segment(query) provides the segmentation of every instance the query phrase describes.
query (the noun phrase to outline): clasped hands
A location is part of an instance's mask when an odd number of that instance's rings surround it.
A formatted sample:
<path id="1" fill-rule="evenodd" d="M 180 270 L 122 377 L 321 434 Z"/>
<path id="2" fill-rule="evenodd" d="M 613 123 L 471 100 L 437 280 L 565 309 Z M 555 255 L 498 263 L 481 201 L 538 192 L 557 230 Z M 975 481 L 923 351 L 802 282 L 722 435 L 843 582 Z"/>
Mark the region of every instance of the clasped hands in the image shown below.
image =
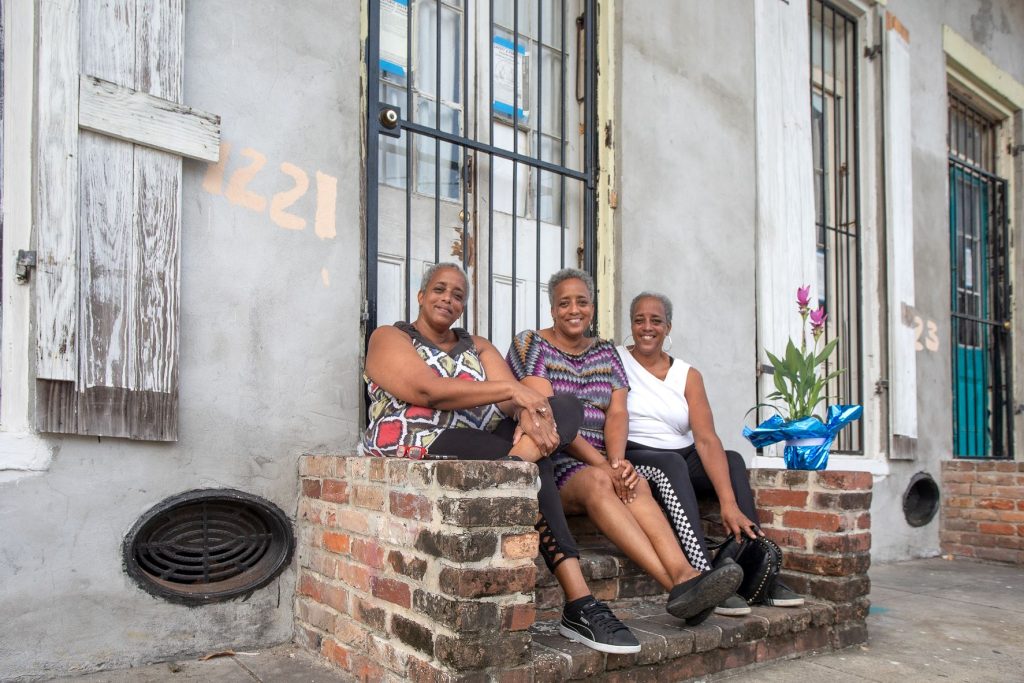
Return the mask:
<path id="1" fill-rule="evenodd" d="M 636 497 L 636 487 L 639 482 L 640 476 L 631 462 L 622 457 L 617 458 L 609 457 L 605 465 L 617 496 L 624 503 L 628 504 L 634 501 Z"/>
<path id="2" fill-rule="evenodd" d="M 554 417 L 547 398 L 535 391 L 520 384 L 520 388 L 513 400 L 517 407 L 518 424 L 513 437 L 513 443 L 518 443 L 519 439 L 524 435 L 528 436 L 534 443 L 542 455 L 546 457 L 557 449 L 560 441 Z"/>

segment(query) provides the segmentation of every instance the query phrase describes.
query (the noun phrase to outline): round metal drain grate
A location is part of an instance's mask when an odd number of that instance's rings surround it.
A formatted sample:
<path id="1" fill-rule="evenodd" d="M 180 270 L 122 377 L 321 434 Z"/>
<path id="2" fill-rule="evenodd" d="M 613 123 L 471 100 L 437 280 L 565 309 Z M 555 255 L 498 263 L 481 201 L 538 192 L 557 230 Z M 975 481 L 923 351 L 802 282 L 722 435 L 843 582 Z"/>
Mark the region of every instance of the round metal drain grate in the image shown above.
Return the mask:
<path id="1" fill-rule="evenodd" d="M 249 593 L 267 584 L 289 564 L 294 546 L 294 539 L 288 519 L 278 507 L 258 497 L 236 490 L 217 489 L 192 491 L 162 502 L 142 517 L 124 540 L 124 558 L 126 571 L 147 591 L 170 600 L 192 604 L 199 604 L 224 600 Z"/>

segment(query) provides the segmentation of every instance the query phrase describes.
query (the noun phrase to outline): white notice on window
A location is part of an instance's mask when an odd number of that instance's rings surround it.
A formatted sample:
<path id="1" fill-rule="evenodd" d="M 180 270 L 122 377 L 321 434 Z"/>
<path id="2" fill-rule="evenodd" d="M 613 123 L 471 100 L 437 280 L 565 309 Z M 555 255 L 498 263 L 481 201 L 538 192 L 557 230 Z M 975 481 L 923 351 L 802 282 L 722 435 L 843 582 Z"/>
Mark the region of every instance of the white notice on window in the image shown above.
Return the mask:
<path id="1" fill-rule="evenodd" d="M 402 77 L 406 77 L 407 59 L 408 0 L 380 0 L 380 70 Z"/>
<path id="2" fill-rule="evenodd" d="M 516 46 L 510 41 L 496 35 L 493 40 L 493 59 L 494 65 L 493 86 L 494 90 L 493 105 L 495 111 L 510 117 L 513 115 L 513 106 L 517 105 L 519 121 L 525 121 L 528 116 L 524 94 L 527 90 L 525 82 L 527 52 L 523 43 Z M 518 51 L 518 60 L 514 59 L 514 51 Z M 514 89 L 517 95 L 514 100 L 513 96 Z"/>

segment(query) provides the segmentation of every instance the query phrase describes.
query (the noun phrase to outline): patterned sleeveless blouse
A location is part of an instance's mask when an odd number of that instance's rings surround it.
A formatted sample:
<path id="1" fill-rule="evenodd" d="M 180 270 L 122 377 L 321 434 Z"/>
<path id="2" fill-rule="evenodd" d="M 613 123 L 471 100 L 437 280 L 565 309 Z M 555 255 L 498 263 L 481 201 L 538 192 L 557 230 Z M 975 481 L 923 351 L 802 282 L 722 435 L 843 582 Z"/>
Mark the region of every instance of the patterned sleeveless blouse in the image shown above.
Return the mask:
<path id="1" fill-rule="evenodd" d="M 399 456 L 407 454 L 405 447 L 420 447 L 427 450 L 440 433 L 447 429 L 468 428 L 493 431 L 505 416 L 496 405 L 491 404 L 474 408 L 451 410 L 440 410 L 409 404 L 395 397 L 364 375 L 369 394 L 369 424 L 361 444 L 364 454 L 380 456 Z M 477 381 L 486 381 L 486 374 L 471 336 L 462 328 L 453 328 L 457 338 L 456 344 L 449 353 L 435 347 L 409 323 L 399 322 L 394 326 L 408 335 L 417 353 L 438 377 Z"/>
<path id="2" fill-rule="evenodd" d="M 579 399 L 584 409 L 583 423 L 578 433 L 602 454 L 606 454 L 604 435 L 605 413 L 610 405 L 612 393 L 616 390 L 629 387 L 625 371 L 613 344 L 598 338 L 588 350 L 576 355 L 564 352 L 551 344 L 536 331 L 524 331 L 515 337 L 505 359 L 519 381 L 528 376 L 536 376 L 549 380 L 555 395 L 571 395 Z"/>

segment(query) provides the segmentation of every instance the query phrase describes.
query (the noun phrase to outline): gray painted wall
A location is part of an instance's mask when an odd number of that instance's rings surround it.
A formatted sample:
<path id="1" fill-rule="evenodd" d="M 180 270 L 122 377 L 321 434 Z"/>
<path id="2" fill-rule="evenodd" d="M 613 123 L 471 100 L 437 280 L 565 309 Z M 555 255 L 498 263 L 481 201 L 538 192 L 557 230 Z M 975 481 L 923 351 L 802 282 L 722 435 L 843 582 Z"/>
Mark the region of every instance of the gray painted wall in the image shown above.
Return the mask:
<path id="1" fill-rule="evenodd" d="M 937 322 L 940 344 L 938 352 L 918 352 L 918 460 L 909 462 L 891 461 L 889 477 L 876 477 L 872 510 L 874 524 L 872 557 L 876 562 L 939 554 L 938 517 L 925 527 L 913 528 L 906 523 L 902 509 L 903 496 L 913 474 L 924 470 L 940 481 L 940 462 L 952 458 L 952 431 L 949 281 L 950 269 L 948 208 L 947 122 L 948 95 L 942 37 L 943 24 L 949 26 L 1020 83 L 1024 82 L 1024 4 L 1008 0 L 971 2 L 916 0 L 890 0 L 889 9 L 905 24 L 910 35 L 913 94 L 913 159 L 915 270 L 916 307 L 923 318 Z M 1019 336 L 1024 331 L 1018 314 L 1014 332 Z M 1018 374 L 1024 358 L 1018 353 L 1015 363 Z M 1017 216 L 1019 225 L 1021 196 L 1017 194 Z M 1017 440 L 1020 449 L 1021 428 L 1018 419 Z"/>
<path id="2" fill-rule="evenodd" d="M 189 161 L 184 166 L 182 253 L 180 442 L 162 445 L 96 438 L 53 438 L 57 453 L 48 472 L 0 485 L 0 615 L 0 679 L 27 674 L 118 666 L 229 647 L 252 647 L 291 639 L 292 570 L 245 601 L 195 608 L 170 605 L 141 591 L 121 571 L 120 545 L 124 535 L 143 512 L 166 497 L 199 487 L 234 487 L 268 498 L 294 517 L 297 492 L 297 457 L 304 452 L 347 450 L 355 443 L 358 430 L 360 238 L 359 3 L 321 0 L 298 3 L 206 1 L 186 3 L 185 103 L 223 116 L 223 141 L 231 145 L 224 186 L 236 170 L 250 163 L 240 153 L 249 147 L 266 156 L 266 164 L 247 188 L 268 198 L 294 184 L 278 167 L 287 161 L 308 173 L 311 189 L 288 210 L 308 221 L 304 231 L 283 229 L 272 221 L 267 210 L 257 212 L 202 189 L 207 165 Z M 317 170 L 338 179 L 336 238 L 322 240 L 314 234 Z"/>
<path id="3" fill-rule="evenodd" d="M 347 451 L 356 441 L 358 420 L 360 241 L 359 2 L 186 2 L 186 104 L 222 115 L 224 141 L 231 145 L 223 183 L 208 182 L 207 166 L 185 162 L 181 358 L 181 441 L 166 445 L 79 438 L 52 439 L 57 453 L 48 472 L 0 485 L 0 615 L 0 677 L 111 667 L 223 648 L 265 645 L 290 638 L 293 576 L 290 571 L 249 600 L 193 609 L 165 604 L 136 588 L 120 570 L 120 542 L 142 512 L 168 496 L 197 487 L 231 486 L 264 496 L 294 515 L 297 456 L 309 451 Z M 753 9 L 743 0 L 619 4 L 619 94 L 616 142 L 619 165 L 620 329 L 628 329 L 625 305 L 642 288 L 662 289 L 675 300 L 674 352 L 702 369 L 724 443 L 748 456 L 753 453 L 738 434 L 744 413 L 754 403 L 755 309 L 754 257 L 755 177 Z M 949 338 L 945 144 L 946 97 L 940 23 L 947 23 L 1024 83 L 1024 6 L 1018 2 L 891 0 L 890 8 L 909 28 L 913 53 L 915 227 L 918 308 Z M 891 463 L 891 475 L 876 479 L 874 557 L 881 560 L 937 553 L 937 521 L 919 531 L 905 527 L 899 502 L 910 475 L 921 469 L 934 473 L 951 451 L 948 345 L 933 355 L 919 355 L 920 434 L 917 463 Z M 293 184 L 279 169 L 286 162 L 306 171 L 311 189 L 288 210 L 306 220 L 305 230 L 286 230 L 243 197 L 224 194 L 248 147 L 267 159 L 247 189 L 268 198 Z M 337 179 L 336 237 L 322 239 L 313 229 L 317 171 Z"/>
<path id="4" fill-rule="evenodd" d="M 621 245 L 621 337 L 629 333 L 628 305 L 633 296 L 645 289 L 661 290 L 673 300 L 672 352 L 701 370 L 724 445 L 750 456 L 754 452 L 740 434 L 744 413 L 756 402 L 752 372 L 755 364 L 754 238 L 755 212 L 754 28 L 752 4 L 741 0 L 722 2 L 629 3 L 622 13 L 620 63 L 621 112 L 618 121 L 620 192 L 618 213 Z"/>

